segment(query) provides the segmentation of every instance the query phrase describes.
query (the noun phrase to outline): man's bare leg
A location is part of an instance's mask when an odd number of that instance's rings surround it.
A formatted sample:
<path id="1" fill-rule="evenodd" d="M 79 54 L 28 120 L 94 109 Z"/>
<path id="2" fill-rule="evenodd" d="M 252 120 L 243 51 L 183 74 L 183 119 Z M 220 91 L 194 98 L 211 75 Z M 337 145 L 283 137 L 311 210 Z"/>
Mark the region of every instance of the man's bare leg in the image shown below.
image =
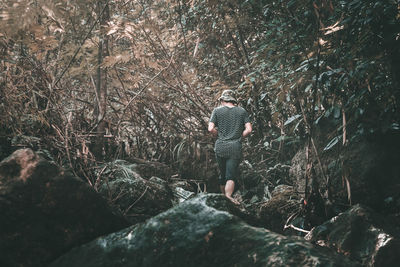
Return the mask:
<path id="1" fill-rule="evenodd" d="M 225 196 L 231 201 L 235 204 L 239 204 L 239 202 L 235 200 L 232 196 L 232 195 L 234 191 L 235 182 L 232 180 L 228 180 L 225 186 Z"/>

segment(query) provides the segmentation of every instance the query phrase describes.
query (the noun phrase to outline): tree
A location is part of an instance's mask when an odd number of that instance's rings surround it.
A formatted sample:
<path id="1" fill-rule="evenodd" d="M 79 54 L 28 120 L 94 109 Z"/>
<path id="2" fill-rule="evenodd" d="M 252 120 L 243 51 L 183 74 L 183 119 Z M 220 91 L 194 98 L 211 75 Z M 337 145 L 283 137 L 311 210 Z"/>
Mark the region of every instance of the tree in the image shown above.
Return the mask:
<path id="1" fill-rule="evenodd" d="M 225 89 L 234 89 L 238 93 L 241 104 L 249 110 L 257 133 L 251 138 L 253 162 L 262 162 L 268 159 L 273 163 L 289 160 L 305 139 L 310 143 L 310 161 L 321 153 L 372 132 L 398 128 L 399 74 L 399 13 L 396 1 L 365 1 L 357 0 L 349 2 L 280 0 L 276 1 L 185 1 L 181 0 L 107 1 L 38 1 L 5 1 L 1 2 L 2 16 L 0 31 L 3 102 L 1 124 L 9 126 L 7 134 L 26 133 L 35 134 L 36 129 L 50 133 L 58 149 L 67 154 L 70 165 L 87 170 L 85 166 L 105 151 L 104 143 L 110 142 L 119 148 L 114 152 L 105 152 L 110 158 L 124 154 L 171 163 L 199 160 L 202 164 L 212 153 L 212 141 L 206 134 L 207 120 L 220 92 Z M 311 143 L 318 137 L 315 130 L 324 119 L 332 120 L 335 128 L 313 148 Z M 85 173 L 89 180 L 96 179 Z"/>
<path id="2" fill-rule="evenodd" d="M 98 49 L 97 71 L 96 82 L 96 100 L 97 104 L 94 110 L 94 115 L 97 120 L 96 124 L 96 134 L 93 148 L 92 149 L 97 158 L 103 158 L 106 152 L 107 153 L 105 145 L 106 124 L 107 98 L 107 73 L 106 69 L 102 69 L 102 65 L 104 58 L 109 55 L 108 50 L 108 36 L 105 30 L 110 17 L 109 1 L 100 1 L 97 3 L 98 7 L 98 19 L 100 22 Z"/>

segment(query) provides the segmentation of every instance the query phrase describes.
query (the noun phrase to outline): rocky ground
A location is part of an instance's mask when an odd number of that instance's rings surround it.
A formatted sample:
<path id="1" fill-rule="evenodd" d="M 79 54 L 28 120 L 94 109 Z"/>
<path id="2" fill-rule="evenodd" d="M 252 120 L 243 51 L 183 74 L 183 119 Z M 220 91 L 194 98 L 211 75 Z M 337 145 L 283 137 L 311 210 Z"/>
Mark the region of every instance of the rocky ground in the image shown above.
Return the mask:
<path id="1" fill-rule="evenodd" d="M 399 202 L 398 185 L 398 165 L 386 165 L 392 159 L 391 150 L 374 143 L 363 144 L 345 157 L 353 156 L 357 150 L 366 152 L 355 161 L 355 166 L 361 166 L 363 161 L 369 165 L 362 170 L 349 169 L 355 193 L 350 204 L 339 206 L 325 201 L 323 194 L 314 194 L 321 200 L 321 205 L 307 203 L 300 191 L 304 187 L 301 169 L 304 162 L 301 149 L 293 159 L 291 165 L 278 165 L 267 170 L 270 176 L 282 176 L 282 184 L 271 183 L 268 179 L 261 178 L 254 182 L 250 178 L 239 187 L 233 196 L 242 203 L 236 206 L 219 194 L 208 193 L 191 183 L 172 175 L 172 171 L 165 165 L 138 160 L 118 160 L 99 166 L 98 176 L 106 177 L 92 187 L 55 164 L 43 151 L 34 151 L 28 148 L 18 150 L 0 162 L 0 211 L 2 215 L 0 222 L 0 266 L 250 266 L 395 266 L 400 259 L 399 227 L 397 223 Z M 379 168 L 385 167 L 383 185 L 372 187 L 371 176 L 380 174 Z M 347 192 L 339 182 L 336 197 L 344 203 L 349 200 Z M 323 184 L 316 175 L 313 180 L 319 182 L 322 193 Z M 360 191 L 368 195 L 365 200 L 359 195 Z M 326 154 L 326 160 L 333 156 Z"/>

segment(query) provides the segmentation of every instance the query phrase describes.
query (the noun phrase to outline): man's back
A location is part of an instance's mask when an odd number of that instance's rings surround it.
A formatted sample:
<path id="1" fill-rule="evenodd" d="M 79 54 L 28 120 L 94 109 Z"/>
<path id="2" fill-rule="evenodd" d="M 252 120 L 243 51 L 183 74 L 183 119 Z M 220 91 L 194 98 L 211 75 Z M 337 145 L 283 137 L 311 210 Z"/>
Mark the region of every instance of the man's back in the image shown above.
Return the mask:
<path id="1" fill-rule="evenodd" d="M 241 143 L 242 133 L 245 128 L 245 123 L 249 122 L 249 118 L 247 112 L 241 107 L 236 106 L 232 107 L 224 106 L 220 106 L 214 110 L 209 121 L 213 122 L 218 129 L 218 137 L 215 146 L 215 151 L 219 156 L 226 157 L 241 158 Z"/>

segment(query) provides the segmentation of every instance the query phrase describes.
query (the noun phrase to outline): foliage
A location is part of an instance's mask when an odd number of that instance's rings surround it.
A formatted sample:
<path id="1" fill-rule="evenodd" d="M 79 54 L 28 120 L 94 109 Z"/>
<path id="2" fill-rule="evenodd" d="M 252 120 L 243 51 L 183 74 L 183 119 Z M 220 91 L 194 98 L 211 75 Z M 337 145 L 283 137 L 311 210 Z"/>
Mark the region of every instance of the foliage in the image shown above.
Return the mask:
<path id="1" fill-rule="evenodd" d="M 131 156 L 173 163 L 210 160 L 212 140 L 206 132 L 208 118 L 220 92 L 228 88 L 236 90 L 242 105 L 250 112 L 255 131 L 250 141 L 252 148 L 245 150 L 252 162 L 263 162 L 267 159 L 273 167 L 277 161 L 288 161 L 304 138 L 314 138 L 322 118 L 334 121 L 334 128 L 318 150 L 327 150 L 374 131 L 382 131 L 399 128 L 399 87 L 400 81 L 399 8 L 395 0 L 384 1 L 280 0 L 215 1 L 183 0 L 102 1 L 110 8 L 110 15 L 106 25 L 100 25 L 100 6 L 97 1 L 59 0 L 14 1 L 8 0 L 1 3 L 0 45 L 1 51 L 1 125 L 8 125 L 3 134 L 49 135 L 61 152 L 68 154 L 69 165 L 80 164 L 82 171 L 95 162 L 91 146 L 99 120 L 96 111 L 99 107 L 99 98 L 96 92 L 96 72 L 99 67 L 106 72 L 107 106 L 104 118 L 99 118 L 106 123 L 106 142 L 119 149 L 103 151 L 108 158 Z M 105 35 L 109 41 L 107 55 L 100 64 L 98 58 L 98 46 Z M 86 174 L 89 181 L 94 182 L 95 178 Z"/>

